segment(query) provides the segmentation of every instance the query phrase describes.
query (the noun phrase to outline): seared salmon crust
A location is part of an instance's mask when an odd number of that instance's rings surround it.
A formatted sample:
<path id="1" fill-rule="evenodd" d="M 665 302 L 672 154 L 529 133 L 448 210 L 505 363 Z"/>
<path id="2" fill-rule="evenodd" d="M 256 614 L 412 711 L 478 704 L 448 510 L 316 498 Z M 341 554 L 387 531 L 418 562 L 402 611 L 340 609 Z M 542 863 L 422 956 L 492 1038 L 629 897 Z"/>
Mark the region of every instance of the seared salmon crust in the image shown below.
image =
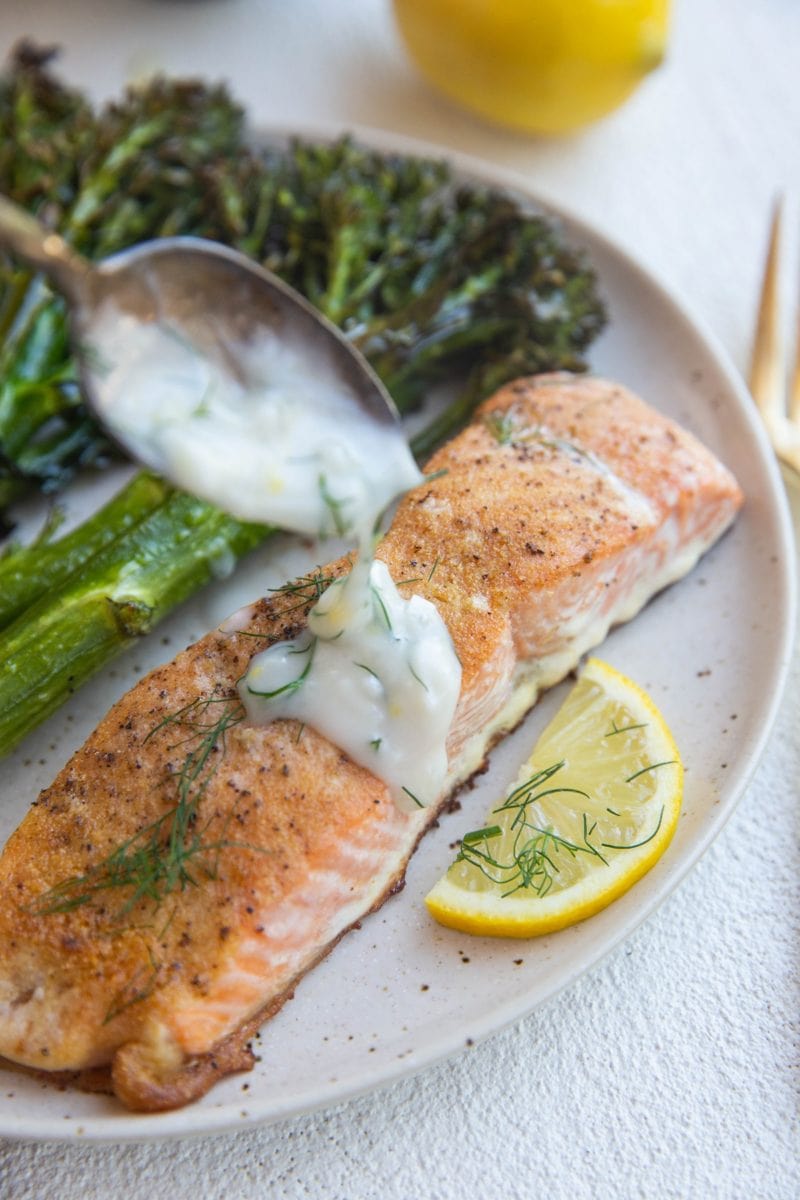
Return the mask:
<path id="1" fill-rule="evenodd" d="M 406 496 L 378 553 L 405 594 L 415 592 L 434 601 L 447 624 L 463 668 L 462 690 L 448 745 L 450 773 L 439 805 L 409 814 L 396 810 L 385 785 L 313 730 L 285 720 L 253 728 L 237 715 L 235 686 L 254 652 L 301 629 L 316 584 L 259 601 L 143 679 L 118 702 L 33 806 L 0 857 L 0 1055 L 14 1064 L 111 1089 L 131 1109 L 154 1111 L 180 1106 L 202 1095 L 221 1075 L 253 1065 L 247 1041 L 346 931 L 401 886 L 410 853 L 456 789 L 480 767 L 491 744 L 519 722 L 541 689 L 561 679 L 613 624 L 633 616 L 655 592 L 685 573 L 730 524 L 743 498 L 734 479 L 697 440 L 621 387 L 603 380 L 559 375 L 514 381 L 483 405 L 470 426 L 432 458 L 427 471 L 445 473 Z M 179 872 L 136 899 L 135 882 L 112 876 L 113 855 L 124 842 L 134 849 L 175 832 L 175 808 L 185 791 L 187 755 L 221 712 L 232 717 L 208 743 L 188 823 L 172 846 L 192 883 Z M 347 570 L 346 558 L 323 570 L 326 578 Z"/>

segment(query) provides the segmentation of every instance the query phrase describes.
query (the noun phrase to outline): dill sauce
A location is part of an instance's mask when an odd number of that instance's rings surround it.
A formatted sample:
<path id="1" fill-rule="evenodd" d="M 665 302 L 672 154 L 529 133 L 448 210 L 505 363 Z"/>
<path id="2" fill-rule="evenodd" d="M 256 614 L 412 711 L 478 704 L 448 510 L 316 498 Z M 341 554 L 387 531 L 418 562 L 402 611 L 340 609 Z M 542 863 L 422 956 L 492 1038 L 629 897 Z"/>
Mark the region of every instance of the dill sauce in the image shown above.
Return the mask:
<path id="1" fill-rule="evenodd" d="M 406 810 L 427 805 L 439 798 L 447 772 L 446 742 L 460 690 L 461 669 L 447 628 L 434 605 L 418 596 L 402 598 L 383 563 L 373 560 L 373 531 L 388 504 L 423 480 L 399 427 L 365 418 L 323 357 L 300 343 L 270 334 L 230 348 L 239 378 L 196 352 L 192 345 L 158 322 L 139 323 L 110 308 L 102 337 L 108 362 L 93 364 L 98 399 L 137 456 L 193 493 L 206 498 L 237 517 L 312 535 L 355 535 L 361 554 L 349 575 L 332 583 L 310 612 L 307 631 L 293 641 L 276 644 L 254 657 L 238 687 L 250 721 L 259 725 L 290 717 L 312 726 L 387 784 L 395 803 Z"/>
<path id="2" fill-rule="evenodd" d="M 98 313 L 97 336 L 104 360 L 90 359 L 97 408 L 137 457 L 193 494 L 206 499 L 240 519 L 267 524 L 313 536 L 351 533 L 363 519 L 375 519 L 395 497 L 420 482 L 421 476 L 402 435 L 396 427 L 366 418 L 322 351 L 309 351 L 304 342 L 265 331 L 258 339 L 222 345 L 222 361 L 199 353 L 180 333 L 160 321 L 143 322 L 108 304 Z"/>
<path id="3" fill-rule="evenodd" d="M 386 783 L 396 804 L 405 810 L 427 806 L 440 797 L 447 771 L 446 741 L 460 691 L 461 668 L 446 627 L 435 606 L 417 595 L 407 600 L 400 595 L 384 563 L 363 553 L 350 574 L 330 585 L 309 614 L 308 629 L 296 640 L 275 644 L 255 657 L 239 688 L 249 718 L 259 724 L 284 716 L 309 724 Z"/>

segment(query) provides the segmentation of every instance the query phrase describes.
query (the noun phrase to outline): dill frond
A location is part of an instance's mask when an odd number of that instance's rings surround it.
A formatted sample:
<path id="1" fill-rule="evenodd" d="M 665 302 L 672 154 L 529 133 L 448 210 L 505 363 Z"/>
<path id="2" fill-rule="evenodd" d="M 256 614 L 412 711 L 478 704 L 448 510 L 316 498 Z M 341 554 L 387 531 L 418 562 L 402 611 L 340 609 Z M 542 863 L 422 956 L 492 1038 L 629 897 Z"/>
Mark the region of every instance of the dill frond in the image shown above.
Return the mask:
<path id="1" fill-rule="evenodd" d="M 223 750 L 228 731 L 244 719 L 244 709 L 238 699 L 211 697 L 197 699 L 168 715 L 147 734 L 146 741 L 171 724 L 189 731 L 188 736 L 169 748 L 185 745 L 189 747 L 176 775 L 170 777 L 177 790 L 177 802 L 153 822 L 116 847 L 112 852 L 82 875 L 67 878 L 40 895 L 32 908 L 40 914 L 67 913 L 92 902 L 107 891 L 129 893 L 115 916 L 123 918 L 142 901 L 151 901 L 157 908 L 171 892 L 198 884 L 201 877 L 209 879 L 216 877 L 219 853 L 225 848 L 237 844 L 224 839 L 206 840 L 208 825 L 199 826 L 199 810 L 201 799 L 216 769 L 210 758 L 219 747 Z M 210 710 L 215 715 L 205 720 Z"/>

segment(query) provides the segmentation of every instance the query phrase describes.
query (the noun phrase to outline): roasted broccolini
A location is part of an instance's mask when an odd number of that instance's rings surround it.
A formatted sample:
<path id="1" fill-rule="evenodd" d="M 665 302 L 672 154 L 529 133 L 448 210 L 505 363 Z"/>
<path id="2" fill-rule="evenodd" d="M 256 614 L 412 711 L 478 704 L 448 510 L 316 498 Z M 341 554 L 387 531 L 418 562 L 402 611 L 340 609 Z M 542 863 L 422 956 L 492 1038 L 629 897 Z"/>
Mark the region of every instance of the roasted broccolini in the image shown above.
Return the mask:
<path id="1" fill-rule="evenodd" d="M 182 234 L 211 237 L 241 249 L 286 279 L 340 326 L 371 361 L 404 413 L 417 406 L 433 383 L 453 382 L 455 398 L 414 442 L 421 457 L 466 419 L 477 402 L 514 375 L 553 369 L 583 369 L 583 353 L 605 322 L 594 276 L 583 256 L 568 245 L 556 225 L 501 191 L 454 178 L 446 163 L 371 151 L 344 137 L 329 145 L 294 141 L 282 148 L 259 146 L 246 132 L 242 112 L 223 88 L 158 79 L 96 112 L 80 94 L 59 84 L 48 68 L 49 54 L 23 44 L 0 83 L 0 190 L 29 207 L 88 256 L 99 259 L 146 238 Z M 235 521 L 143 474 L 89 521 L 59 540 L 43 537 L 28 548 L 10 543 L 0 561 L 0 663 L 4 664 L 0 754 L 6 752 L 85 678 L 209 578 L 220 550 L 237 557 L 269 533 Z M 21 264 L 0 254 L 0 519 L 11 525 L 10 504 L 31 492 L 57 493 L 81 468 L 102 466 L 114 453 L 83 405 L 70 351 L 64 303 Z"/>

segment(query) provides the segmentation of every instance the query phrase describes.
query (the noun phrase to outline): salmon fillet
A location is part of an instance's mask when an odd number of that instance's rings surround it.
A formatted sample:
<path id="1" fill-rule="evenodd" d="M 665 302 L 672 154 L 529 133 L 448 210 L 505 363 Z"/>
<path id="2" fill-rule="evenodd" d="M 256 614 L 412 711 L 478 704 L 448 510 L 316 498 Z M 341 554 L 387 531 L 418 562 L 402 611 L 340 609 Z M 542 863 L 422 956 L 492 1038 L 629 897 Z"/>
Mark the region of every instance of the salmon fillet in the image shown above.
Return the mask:
<path id="1" fill-rule="evenodd" d="M 138 683 L 112 710 L 33 806 L 0 857 L 0 1056 L 27 1069 L 74 1073 L 76 1082 L 110 1088 L 131 1109 L 154 1111 L 177 1107 L 203 1094 L 220 1076 L 253 1064 L 247 1041 L 345 932 L 402 885 L 406 864 L 419 839 L 457 788 L 480 768 L 492 743 L 517 724 L 541 690 L 562 678 L 614 623 L 631 618 L 654 593 L 685 573 L 731 522 L 743 498 L 733 477 L 694 438 L 621 387 L 601 380 L 559 375 L 515 381 L 484 404 L 469 427 L 434 456 L 427 469 L 447 472 L 405 498 L 378 553 L 405 594 L 415 592 L 435 602 L 450 631 L 463 668 L 461 695 L 448 744 L 449 777 L 438 807 L 407 813 L 397 811 L 384 784 L 313 730 L 287 720 L 256 728 L 244 722 L 234 688 L 252 656 L 272 640 L 295 637 L 324 581 L 348 569 L 346 559 L 249 608 Z"/>

